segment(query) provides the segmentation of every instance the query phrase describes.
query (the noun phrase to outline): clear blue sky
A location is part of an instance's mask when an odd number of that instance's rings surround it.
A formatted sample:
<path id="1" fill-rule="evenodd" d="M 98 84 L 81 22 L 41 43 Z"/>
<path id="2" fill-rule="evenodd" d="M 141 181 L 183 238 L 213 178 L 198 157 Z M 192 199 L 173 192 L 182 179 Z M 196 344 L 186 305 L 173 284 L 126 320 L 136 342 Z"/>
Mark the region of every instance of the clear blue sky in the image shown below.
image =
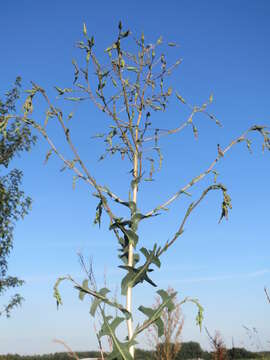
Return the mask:
<path id="1" fill-rule="evenodd" d="M 17 75 L 22 76 L 26 88 L 31 79 L 49 90 L 55 85 L 64 87 L 71 85 L 73 69 L 70 60 L 80 56 L 74 45 L 82 36 L 82 23 L 86 22 L 89 33 L 95 35 L 97 47 L 101 50 L 112 43 L 119 19 L 138 36 L 143 30 L 147 41 L 153 42 L 161 35 L 168 41 L 176 41 L 180 46 L 175 50 L 184 61 L 170 81 L 174 88 L 192 103 L 200 103 L 214 93 L 213 111 L 225 126 L 221 130 L 204 118 L 198 119 L 199 140 L 195 142 L 189 129 L 162 144 L 166 146 L 163 172 L 158 175 L 152 189 L 147 186 L 139 196 L 139 205 L 143 211 L 147 211 L 185 184 L 208 166 L 215 157 L 217 142 L 224 146 L 233 138 L 254 123 L 270 125 L 269 97 L 270 93 L 270 72 L 269 68 L 270 46 L 270 4 L 268 0 L 188 1 L 179 0 L 157 1 L 36 1 L 14 0 L 1 3 L 0 24 L 1 54 L 0 63 L 0 93 L 9 88 Z M 60 162 L 54 159 L 45 167 L 43 163 L 47 145 L 41 141 L 30 154 L 25 154 L 14 164 L 24 170 L 24 189 L 34 200 L 31 214 L 16 226 L 14 250 L 10 258 L 10 273 L 27 280 L 21 292 L 25 299 L 23 307 L 14 312 L 12 318 L 0 320 L 0 353 L 15 352 L 23 354 L 63 351 L 62 347 L 51 340 L 55 338 L 64 340 L 75 350 L 87 350 L 97 348 L 92 321 L 88 315 L 89 304 L 79 302 L 77 295 L 69 286 L 62 286 L 64 305 L 58 312 L 51 291 L 58 275 L 70 273 L 79 279 L 83 277 L 76 255 L 78 251 L 93 259 L 95 274 L 101 286 L 105 270 L 112 291 L 118 283 L 120 274 L 116 253 L 117 245 L 105 225 L 100 230 L 92 225 L 96 203 L 83 183 L 73 192 L 71 173 L 59 173 Z M 212 193 L 196 212 L 186 226 L 184 235 L 170 252 L 164 256 L 162 269 L 153 276 L 159 287 L 173 286 L 179 293 L 179 298 L 189 295 L 198 298 L 205 309 L 205 324 L 211 333 L 219 329 L 229 347 L 233 336 L 235 346 L 251 346 L 242 325 L 257 328 L 263 347 L 267 348 L 270 335 L 269 323 L 270 309 L 262 290 L 265 285 L 270 288 L 270 255 L 269 228 L 270 170 L 269 153 L 262 154 L 258 137 L 253 137 L 254 152 L 251 156 L 242 144 L 232 150 L 216 168 L 221 174 L 220 180 L 228 187 L 233 203 L 229 221 L 218 225 L 221 195 Z M 90 137 L 101 129 L 104 118 L 89 104 L 89 110 L 76 119 L 76 137 L 83 156 L 104 184 L 112 183 L 113 190 L 126 198 L 127 171 L 113 161 L 96 163 L 99 149 Z M 169 213 L 141 227 L 141 236 L 149 247 L 155 240 L 163 244 L 176 230 L 188 202 L 181 200 L 173 205 Z M 207 336 L 195 326 L 195 309 L 189 305 L 182 309 L 185 316 L 183 339 L 199 341 L 204 348 L 208 346 Z M 173 99 L 167 113 L 163 114 L 167 126 L 179 124 L 186 114 L 178 102 Z M 145 299 L 149 305 L 154 301 L 153 289 L 139 286 L 135 288 L 135 306 Z M 194 199 L 208 182 L 204 182 L 194 193 Z M 56 132 L 55 138 L 61 142 Z"/>

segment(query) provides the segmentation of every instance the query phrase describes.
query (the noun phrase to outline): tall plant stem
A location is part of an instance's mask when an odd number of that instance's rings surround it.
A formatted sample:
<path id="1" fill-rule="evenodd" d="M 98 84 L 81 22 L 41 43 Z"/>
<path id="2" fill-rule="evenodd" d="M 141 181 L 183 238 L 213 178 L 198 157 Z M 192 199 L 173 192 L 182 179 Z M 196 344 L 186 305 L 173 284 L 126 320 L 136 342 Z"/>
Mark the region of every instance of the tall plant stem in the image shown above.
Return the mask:
<path id="1" fill-rule="evenodd" d="M 127 289 L 126 302 L 126 308 L 131 314 L 132 312 L 132 288 L 130 285 Z M 133 266 L 133 260 L 134 256 L 133 251 L 133 246 L 130 242 L 129 246 L 128 257 L 128 266 L 134 267 Z M 132 318 L 131 318 L 127 320 L 128 334 L 129 340 L 132 339 L 133 335 L 133 323 Z M 134 178 L 137 178 L 138 174 L 138 155 L 137 151 L 135 151 L 134 156 Z M 133 191 L 133 202 L 137 204 L 137 192 L 138 188 L 136 182 Z M 134 358 L 134 346 L 130 346 L 130 353 L 133 358 Z"/>
<path id="2" fill-rule="evenodd" d="M 138 175 L 138 163 L 139 157 L 137 144 L 138 136 L 138 127 L 140 122 L 141 116 L 141 112 L 140 112 L 137 123 L 137 126 L 135 132 L 135 147 L 134 151 L 133 168 L 133 176 L 135 180 L 137 179 Z M 132 312 L 132 288 L 130 285 L 127 289 L 126 300 L 126 308 L 131 314 Z M 128 257 L 128 266 L 129 266 L 133 267 L 134 257 L 134 251 L 133 246 L 130 242 L 129 246 Z M 133 336 L 133 323 L 132 318 L 131 318 L 127 320 L 128 336 L 130 341 L 131 340 Z M 137 199 L 138 185 L 136 180 L 135 183 L 133 190 L 133 201 L 136 205 Z M 130 353 L 133 358 L 134 358 L 134 354 L 135 350 L 133 345 L 130 348 Z"/>

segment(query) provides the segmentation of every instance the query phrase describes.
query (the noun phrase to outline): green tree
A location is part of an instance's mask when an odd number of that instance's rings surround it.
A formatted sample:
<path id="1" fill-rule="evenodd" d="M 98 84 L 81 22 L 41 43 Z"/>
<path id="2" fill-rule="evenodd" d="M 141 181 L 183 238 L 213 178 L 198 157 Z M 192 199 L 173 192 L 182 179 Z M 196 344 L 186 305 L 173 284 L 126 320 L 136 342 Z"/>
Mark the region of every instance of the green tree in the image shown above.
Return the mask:
<path id="1" fill-rule="evenodd" d="M 154 359 L 153 355 L 153 352 L 148 350 L 139 349 L 137 348 L 135 352 L 135 360 L 152 360 Z"/>
<path id="2" fill-rule="evenodd" d="M 126 300 L 125 305 L 108 296 L 109 288 L 96 289 L 91 286 L 91 279 L 87 278 L 81 285 L 70 276 L 60 278 L 55 285 L 54 294 L 58 305 L 62 303 L 58 285 L 65 280 L 70 281 L 78 291 L 81 300 L 89 295 L 94 298 L 90 313 L 94 316 L 99 312 L 103 322 L 98 333 L 98 338 L 109 337 L 112 345 L 112 351 L 106 359 L 133 360 L 136 337 L 154 323 L 158 328 L 158 335 L 163 336 L 164 326 L 161 316 L 164 309 L 173 310 L 175 293 L 170 294 L 164 290 L 157 290 L 161 299 L 159 308 L 152 309 L 143 305 L 138 308 L 147 318 L 144 322 L 134 327 L 135 314 L 132 308 L 132 289 L 142 283 L 147 283 L 154 287 L 157 286 L 150 277 L 153 267 L 160 268 L 162 255 L 167 252 L 182 235 L 188 218 L 209 193 L 217 190 L 222 194 L 222 200 L 220 220 L 227 217 L 232 204 L 225 185 L 216 182 L 217 173 L 214 168 L 237 143 L 244 142 L 249 148 L 251 143 L 249 136 L 255 132 L 261 135 L 264 147 L 270 149 L 269 133 L 266 127 L 261 125 L 252 126 L 224 148 L 218 147 L 214 159 L 204 171 L 193 178 L 161 204 L 151 209 L 145 209 L 147 204 L 138 202 L 138 190 L 153 180 L 155 170 L 161 169 L 163 158 L 160 142 L 161 137 L 176 134 L 185 129 L 191 129 L 196 139 L 198 135 L 197 115 L 201 114 L 218 125 L 221 124 L 208 109 L 214 99 L 212 95 L 202 105 L 191 105 L 177 91 L 175 94 L 180 106 L 186 106 L 190 113 L 186 120 L 179 124 L 176 128 L 164 129 L 154 124 L 154 116 L 157 112 L 162 113 L 166 110 L 169 100 L 175 91 L 165 83 L 169 76 L 181 63 L 181 59 L 170 65 L 166 55 L 167 47 L 175 47 L 174 43 L 164 43 L 161 37 L 155 43 L 146 43 L 144 35 L 134 41 L 129 30 L 124 30 L 120 21 L 116 38 L 105 50 L 106 62 L 101 55 L 102 62 L 96 55 L 94 38 L 88 36 L 86 25 L 83 26 L 84 39 L 77 44 L 85 59 L 79 64 L 73 59 L 74 79 L 72 87 L 55 87 L 58 96 L 65 106 L 69 102 L 92 102 L 107 118 L 108 129 L 103 133 L 95 136 L 104 140 L 105 150 L 99 160 L 103 160 L 108 156 L 119 155 L 121 160 L 128 162 L 130 183 L 125 194 L 121 197 L 110 188 L 102 184 L 94 175 L 92 167 L 87 164 L 80 155 L 72 134 L 74 112 L 70 112 L 69 106 L 62 109 L 59 103 L 51 100 L 45 90 L 34 82 L 24 103 L 24 113 L 21 119 L 23 124 L 32 125 L 47 141 L 49 145 L 46 161 L 54 154 L 63 161 L 64 168 L 73 171 L 73 186 L 79 180 L 83 180 L 94 192 L 94 196 L 97 200 L 96 215 L 94 223 L 100 225 L 102 214 L 107 214 L 110 222 L 109 228 L 114 234 L 119 245 L 119 257 L 124 274 L 121 283 L 121 291 Z M 168 209 L 176 199 L 193 195 L 189 192 L 204 179 L 214 177 L 209 186 L 203 189 L 199 198 L 190 203 L 173 237 L 161 245 L 155 244 L 151 248 L 141 247 L 138 232 L 140 222 L 155 217 Z M 36 97 L 42 98 L 47 108 L 44 122 L 35 118 Z M 69 148 L 69 151 L 55 140 L 50 128 L 54 129 L 58 123 Z M 179 305 L 191 300 L 198 307 L 197 322 L 201 328 L 203 313 L 203 309 L 196 299 L 184 298 Z M 124 320 L 127 325 L 127 336 L 122 340 L 117 335 L 118 327 Z M 123 315 L 112 318 L 109 308 L 115 308 Z M 120 167 L 114 170 L 119 178 Z"/>
<path id="3" fill-rule="evenodd" d="M 0 101 L 0 296 L 2 296 L 8 289 L 23 285 L 23 281 L 13 276 L 8 275 L 8 258 L 13 246 L 13 232 L 16 221 L 20 218 L 22 218 L 28 213 L 31 203 L 31 199 L 25 196 L 21 189 L 22 173 L 19 169 L 10 169 L 9 165 L 14 156 L 25 150 L 29 150 L 36 138 L 31 135 L 30 127 L 26 124 L 22 124 L 15 114 L 15 105 L 20 95 L 21 79 L 18 77 L 15 82 L 14 87 L 6 93 L 4 99 Z M 17 292 L 10 299 L 7 303 L 0 308 L 0 315 L 4 314 L 10 316 L 11 309 L 21 304 L 22 298 Z"/>
<path id="4" fill-rule="evenodd" d="M 200 344 L 196 342 L 191 341 L 189 342 L 183 342 L 180 350 L 177 355 L 176 359 L 179 360 L 192 359 L 201 358 L 203 354 L 203 350 L 201 348 Z"/>
<path id="5" fill-rule="evenodd" d="M 256 353 L 249 351 L 244 348 L 239 348 L 235 347 L 228 350 L 227 351 L 228 358 L 232 360 L 235 359 L 253 359 L 261 357 Z"/>

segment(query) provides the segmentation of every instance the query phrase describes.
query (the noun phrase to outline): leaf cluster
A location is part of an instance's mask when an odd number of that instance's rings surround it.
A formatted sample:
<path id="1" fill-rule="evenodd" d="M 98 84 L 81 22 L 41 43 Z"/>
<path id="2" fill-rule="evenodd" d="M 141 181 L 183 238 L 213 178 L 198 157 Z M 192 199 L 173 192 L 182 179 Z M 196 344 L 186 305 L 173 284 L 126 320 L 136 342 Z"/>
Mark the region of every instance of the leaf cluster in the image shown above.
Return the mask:
<path id="1" fill-rule="evenodd" d="M 0 172 L 5 172 L 0 177 L 0 295 L 2 295 L 9 289 L 22 285 L 23 281 L 13 276 L 8 276 L 8 258 L 13 246 L 13 233 L 15 224 L 19 219 L 24 217 L 29 211 L 31 204 L 31 199 L 25 195 L 21 189 L 22 173 L 19 169 L 13 169 L 7 172 L 5 171 L 9 165 L 14 156 L 25 150 L 30 150 L 36 139 L 31 133 L 31 129 L 28 125 L 21 122 L 15 114 L 15 105 L 20 96 L 21 79 L 18 77 L 16 80 L 13 88 L 5 94 L 4 100 L 0 100 Z M 0 315 L 5 313 L 8 317 L 12 309 L 21 304 L 22 298 L 19 294 L 15 294 L 10 300 L 8 304 L 3 306 L 0 310 Z M 15 121 L 10 121 L 12 119 Z"/>

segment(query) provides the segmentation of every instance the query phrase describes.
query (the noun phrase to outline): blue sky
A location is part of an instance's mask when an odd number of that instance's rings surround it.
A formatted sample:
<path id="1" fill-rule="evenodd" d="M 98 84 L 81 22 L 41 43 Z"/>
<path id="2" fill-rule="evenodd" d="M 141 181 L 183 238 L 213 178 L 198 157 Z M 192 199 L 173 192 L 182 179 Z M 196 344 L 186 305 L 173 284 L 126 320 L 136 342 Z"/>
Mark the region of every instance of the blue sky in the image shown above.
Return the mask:
<path id="1" fill-rule="evenodd" d="M 54 97 L 53 86 L 70 86 L 73 74 L 71 59 L 81 57 L 74 44 L 82 38 L 82 23 L 86 23 L 89 33 L 95 36 L 98 52 L 109 45 L 114 39 L 119 19 L 138 37 L 143 30 L 147 41 L 152 43 L 161 35 L 168 41 L 176 41 L 180 46 L 169 53 L 173 60 L 176 54 L 183 58 L 183 62 L 168 83 L 193 104 L 201 103 L 214 93 L 214 102 L 211 109 L 225 126 L 220 129 L 203 117 L 198 118 L 199 139 L 195 142 L 190 129 L 162 142 L 165 158 L 162 172 L 158 174 L 152 187 L 147 183 L 139 195 L 139 207 L 145 212 L 164 200 L 209 166 L 216 155 L 217 142 L 223 147 L 244 130 L 255 123 L 270 125 L 269 101 L 270 89 L 270 72 L 269 67 L 270 5 L 267 0 L 253 1 L 138 1 L 134 2 L 118 1 L 23 1 L 7 1 L 1 5 L 0 24 L 1 54 L 0 63 L 0 94 L 8 89 L 17 75 L 21 75 L 26 89 L 31 79 L 45 88 Z M 27 280 L 21 292 L 25 299 L 23 307 L 14 312 L 10 319 L 0 319 L 0 353 L 15 352 L 22 354 L 62 351 L 63 347 L 51 341 L 56 338 L 64 340 L 75 350 L 87 350 L 97 348 L 92 321 L 88 315 L 89 304 L 79 302 L 77 295 L 67 284 L 62 287 L 64 305 L 58 312 L 52 294 L 53 285 L 57 276 L 69 273 L 81 280 L 83 275 L 78 262 L 77 251 L 92 259 L 97 280 L 103 286 L 104 271 L 112 291 L 119 285 L 120 274 L 116 253 L 117 245 L 105 222 L 100 230 L 92 225 L 96 203 L 88 188 L 82 183 L 72 191 L 72 174 L 58 172 L 61 165 L 57 159 L 52 159 L 47 165 L 43 165 L 47 145 L 41 140 L 29 154 L 24 154 L 13 163 L 24 171 L 24 191 L 33 198 L 33 208 L 30 215 L 16 225 L 14 250 L 10 258 L 10 273 Z M 180 299 L 187 295 L 197 297 L 205 309 L 205 324 L 211 333 L 219 329 L 229 347 L 233 338 L 236 346 L 251 346 L 243 326 L 256 327 L 264 348 L 270 348 L 266 341 L 270 336 L 268 316 L 270 311 L 263 292 L 264 285 L 270 288 L 269 241 L 269 226 L 270 170 L 269 153 L 262 154 L 260 141 L 256 135 L 252 138 L 254 150 L 252 156 L 242 144 L 232 150 L 216 168 L 221 173 L 220 180 L 228 187 L 233 206 L 228 222 L 218 223 L 220 208 L 220 194 L 212 194 L 196 211 L 186 226 L 184 235 L 162 259 L 163 267 L 153 275 L 159 287 L 173 286 L 178 292 Z M 90 103 L 88 108 L 80 109 L 74 106 L 77 116 L 73 124 L 75 137 L 82 155 L 103 184 L 111 184 L 114 191 L 127 199 L 128 167 L 113 159 L 103 163 L 96 162 L 102 144 L 91 140 L 91 136 L 103 129 L 105 118 Z M 168 213 L 141 226 L 140 234 L 146 246 L 156 242 L 163 243 L 174 234 L 188 204 L 188 199 L 177 201 Z M 195 326 L 195 309 L 188 305 L 183 310 L 185 321 L 182 339 L 199 341 L 204 348 L 208 347 L 207 335 Z M 173 98 L 167 112 L 156 116 L 157 120 L 165 122 L 168 127 L 180 124 L 186 115 L 184 108 Z M 153 289 L 137 286 L 134 292 L 134 308 L 143 299 L 152 305 L 155 295 Z M 205 181 L 193 193 L 194 199 L 209 182 Z M 52 135 L 63 145 L 59 132 Z M 42 104 L 35 114 L 42 118 Z"/>

